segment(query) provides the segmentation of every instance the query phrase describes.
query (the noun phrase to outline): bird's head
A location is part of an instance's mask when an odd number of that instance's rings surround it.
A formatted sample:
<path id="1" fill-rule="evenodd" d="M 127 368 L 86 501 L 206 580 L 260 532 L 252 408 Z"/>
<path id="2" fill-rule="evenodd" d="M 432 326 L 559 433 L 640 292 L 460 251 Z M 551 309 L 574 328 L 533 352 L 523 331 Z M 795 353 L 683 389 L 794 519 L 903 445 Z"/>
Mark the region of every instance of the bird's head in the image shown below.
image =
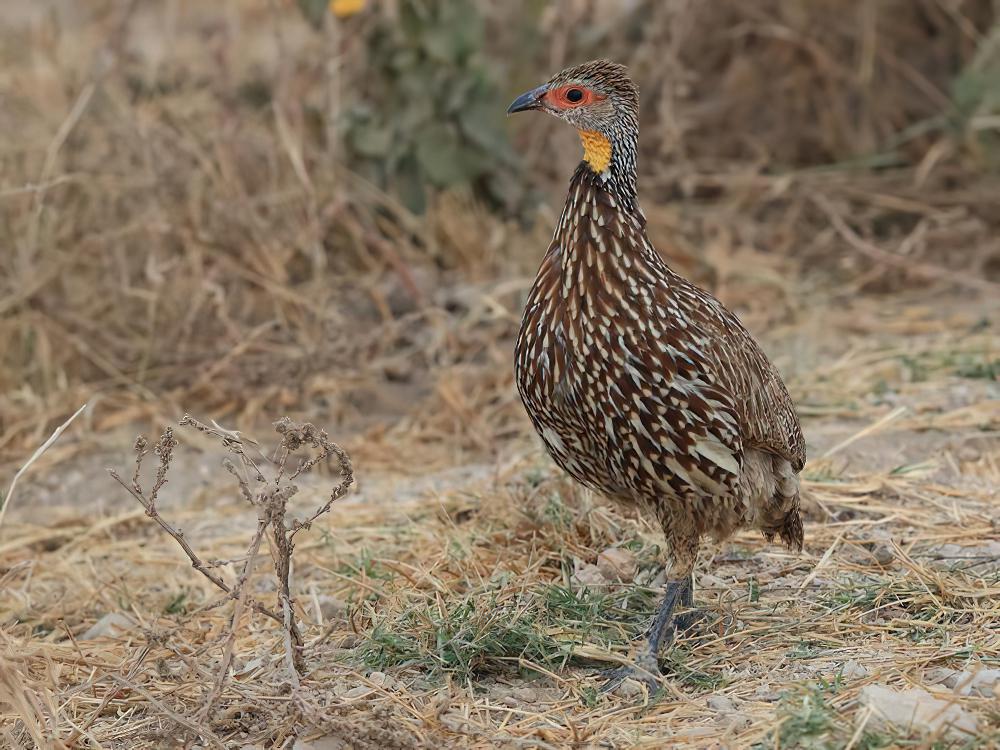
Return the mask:
<path id="1" fill-rule="evenodd" d="M 638 91 L 628 76 L 625 66 L 606 60 L 597 60 L 563 70 L 547 82 L 517 97 L 507 110 L 508 114 L 530 110 L 541 110 L 567 121 L 578 129 L 584 148 L 584 160 L 599 174 L 610 170 L 620 161 L 627 162 L 616 165 L 622 168 L 634 167 L 634 154 L 638 132 Z"/>

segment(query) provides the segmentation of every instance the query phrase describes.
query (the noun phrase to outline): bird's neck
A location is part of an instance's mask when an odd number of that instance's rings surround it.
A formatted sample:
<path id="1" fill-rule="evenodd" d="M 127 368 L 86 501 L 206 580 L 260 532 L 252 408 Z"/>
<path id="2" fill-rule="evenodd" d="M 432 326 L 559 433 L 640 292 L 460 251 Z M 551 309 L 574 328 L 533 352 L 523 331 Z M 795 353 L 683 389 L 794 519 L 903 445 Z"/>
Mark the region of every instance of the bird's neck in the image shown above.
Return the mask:
<path id="1" fill-rule="evenodd" d="M 637 127 L 624 127 L 612 137 L 598 131 L 580 130 L 579 133 L 584 150 L 583 165 L 595 175 L 605 189 L 619 199 L 622 205 L 629 210 L 637 211 L 636 175 Z"/>

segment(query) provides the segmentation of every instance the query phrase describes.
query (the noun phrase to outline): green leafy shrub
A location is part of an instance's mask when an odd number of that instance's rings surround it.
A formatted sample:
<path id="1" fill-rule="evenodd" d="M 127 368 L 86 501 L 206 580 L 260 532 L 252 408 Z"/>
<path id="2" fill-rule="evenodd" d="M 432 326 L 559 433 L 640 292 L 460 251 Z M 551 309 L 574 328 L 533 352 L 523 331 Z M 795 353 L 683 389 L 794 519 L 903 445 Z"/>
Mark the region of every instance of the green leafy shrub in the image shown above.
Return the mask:
<path id="1" fill-rule="evenodd" d="M 512 208 L 517 201 L 516 161 L 502 126 L 505 104 L 491 76 L 491 67 L 478 53 L 483 48 L 484 23 L 479 11 L 473 4 L 426 0 L 401 0 L 397 19 L 377 18 L 368 30 L 364 46 L 365 67 L 345 113 L 344 132 L 352 168 L 395 194 L 413 211 L 425 209 L 429 191 L 468 185 L 492 206 Z"/>

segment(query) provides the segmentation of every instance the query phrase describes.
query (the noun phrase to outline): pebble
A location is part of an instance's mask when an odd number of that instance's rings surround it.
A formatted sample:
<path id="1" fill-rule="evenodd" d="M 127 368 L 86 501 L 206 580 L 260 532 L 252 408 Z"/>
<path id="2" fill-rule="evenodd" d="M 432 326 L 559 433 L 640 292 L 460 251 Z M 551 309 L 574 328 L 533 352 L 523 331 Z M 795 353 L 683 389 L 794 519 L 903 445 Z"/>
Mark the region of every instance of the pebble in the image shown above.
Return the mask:
<path id="1" fill-rule="evenodd" d="M 756 687 L 754 695 L 757 700 L 771 702 L 780 700 L 781 694 L 771 689 L 769 683 L 764 683 Z"/>
<path id="2" fill-rule="evenodd" d="M 308 741 L 300 740 L 296 740 L 292 747 L 292 750 L 346 750 L 350 747 L 344 739 L 333 735 L 329 735 Z M 255 746 L 260 748 L 263 750 L 262 746 Z"/>
<path id="3" fill-rule="evenodd" d="M 523 687 L 521 688 L 517 688 L 511 691 L 511 695 L 517 700 L 523 703 L 527 703 L 532 704 L 537 702 L 538 698 L 536 690 L 532 688 Z"/>
<path id="4" fill-rule="evenodd" d="M 577 583 L 583 586 L 604 586 L 608 582 L 596 564 L 585 564 L 578 569 L 573 577 Z"/>
<path id="5" fill-rule="evenodd" d="M 347 611 L 347 604 L 339 598 L 327 595 L 321 595 L 317 597 L 319 604 L 319 609 L 324 621 L 337 620 L 343 619 L 346 615 Z"/>
<path id="6" fill-rule="evenodd" d="M 730 698 L 724 695 L 713 695 L 708 698 L 707 703 L 708 707 L 714 711 L 721 714 L 730 714 L 736 711 L 736 706 Z"/>
<path id="7" fill-rule="evenodd" d="M 105 637 L 116 637 L 136 627 L 136 622 L 129 616 L 121 612 L 107 613 L 102 617 L 81 636 L 77 640 L 92 640 Z"/>
<path id="8" fill-rule="evenodd" d="M 953 702 L 937 698 L 921 688 L 912 688 L 901 691 L 880 684 L 867 686 L 861 691 L 859 702 L 863 708 L 859 718 L 870 712 L 869 727 L 882 730 L 888 726 L 906 731 L 968 739 L 978 736 L 978 719 Z"/>
<path id="9" fill-rule="evenodd" d="M 844 679 L 859 679 L 869 675 L 869 670 L 865 667 L 861 665 L 855 660 L 851 659 L 844 664 L 840 672 Z"/>
<path id="10" fill-rule="evenodd" d="M 1000 686 L 1000 669 L 956 670 L 945 668 L 938 668 L 928 671 L 927 678 L 933 683 L 942 684 L 952 689 L 957 695 L 968 696 L 992 697 L 996 687 Z"/>
<path id="11" fill-rule="evenodd" d="M 456 710 L 452 710 L 442 714 L 439 719 L 443 725 L 450 730 L 457 733 L 466 734 L 473 730 L 473 726 L 466 717 Z"/>
<path id="12" fill-rule="evenodd" d="M 630 582 L 634 580 L 638 567 L 636 557 L 631 551 L 618 547 L 610 547 L 601 552 L 597 559 L 597 567 L 604 578 L 610 581 L 625 582 Z"/>
<path id="13" fill-rule="evenodd" d="M 968 462 L 973 462 L 978 461 L 981 457 L 981 452 L 976 446 L 969 444 L 964 444 L 958 451 L 958 457 L 961 461 Z"/>
<path id="14" fill-rule="evenodd" d="M 888 545 L 882 544 L 878 544 L 874 549 L 872 553 L 874 558 L 878 564 L 884 566 L 890 564 L 895 558 L 895 553 Z"/>
<path id="15" fill-rule="evenodd" d="M 395 686 L 396 682 L 394 678 L 382 672 L 376 671 L 367 676 L 370 682 L 378 686 L 386 689 L 390 689 Z"/>
<path id="16" fill-rule="evenodd" d="M 631 678 L 627 678 L 613 691 L 616 696 L 627 699 L 643 698 L 646 692 L 642 683 L 637 680 Z"/>
<path id="17" fill-rule="evenodd" d="M 745 729 L 751 726 L 753 722 L 752 718 L 746 714 L 737 712 L 729 714 L 719 714 L 717 717 L 717 723 L 724 726 L 730 731 L 737 731 Z"/>

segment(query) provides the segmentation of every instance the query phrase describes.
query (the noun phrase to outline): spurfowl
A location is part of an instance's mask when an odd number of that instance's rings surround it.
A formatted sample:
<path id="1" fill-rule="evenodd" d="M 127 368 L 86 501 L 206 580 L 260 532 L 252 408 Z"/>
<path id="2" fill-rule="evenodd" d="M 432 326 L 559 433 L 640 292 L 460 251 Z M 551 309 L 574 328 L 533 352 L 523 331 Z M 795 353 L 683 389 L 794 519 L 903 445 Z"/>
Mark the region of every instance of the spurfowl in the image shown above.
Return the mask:
<path id="1" fill-rule="evenodd" d="M 805 462 L 804 440 L 795 409 L 780 375 L 736 316 L 711 295 L 675 273 L 650 244 L 636 194 L 638 91 L 621 65 L 601 60 L 566 69 L 544 84 L 516 98 L 507 113 L 541 109 L 577 127 L 585 154 L 573 177 L 559 222 L 531 289 L 515 348 L 516 383 L 529 417 L 555 462 L 581 483 L 610 498 L 637 506 L 658 520 L 665 535 L 670 559 L 665 596 L 651 627 L 648 642 L 630 672 L 650 685 L 659 677 L 657 657 L 662 642 L 674 635 L 674 606 L 691 604 L 692 573 L 702 535 L 723 539 L 742 527 L 759 529 L 770 541 L 776 534 L 787 546 L 802 549 L 798 472 Z"/>

